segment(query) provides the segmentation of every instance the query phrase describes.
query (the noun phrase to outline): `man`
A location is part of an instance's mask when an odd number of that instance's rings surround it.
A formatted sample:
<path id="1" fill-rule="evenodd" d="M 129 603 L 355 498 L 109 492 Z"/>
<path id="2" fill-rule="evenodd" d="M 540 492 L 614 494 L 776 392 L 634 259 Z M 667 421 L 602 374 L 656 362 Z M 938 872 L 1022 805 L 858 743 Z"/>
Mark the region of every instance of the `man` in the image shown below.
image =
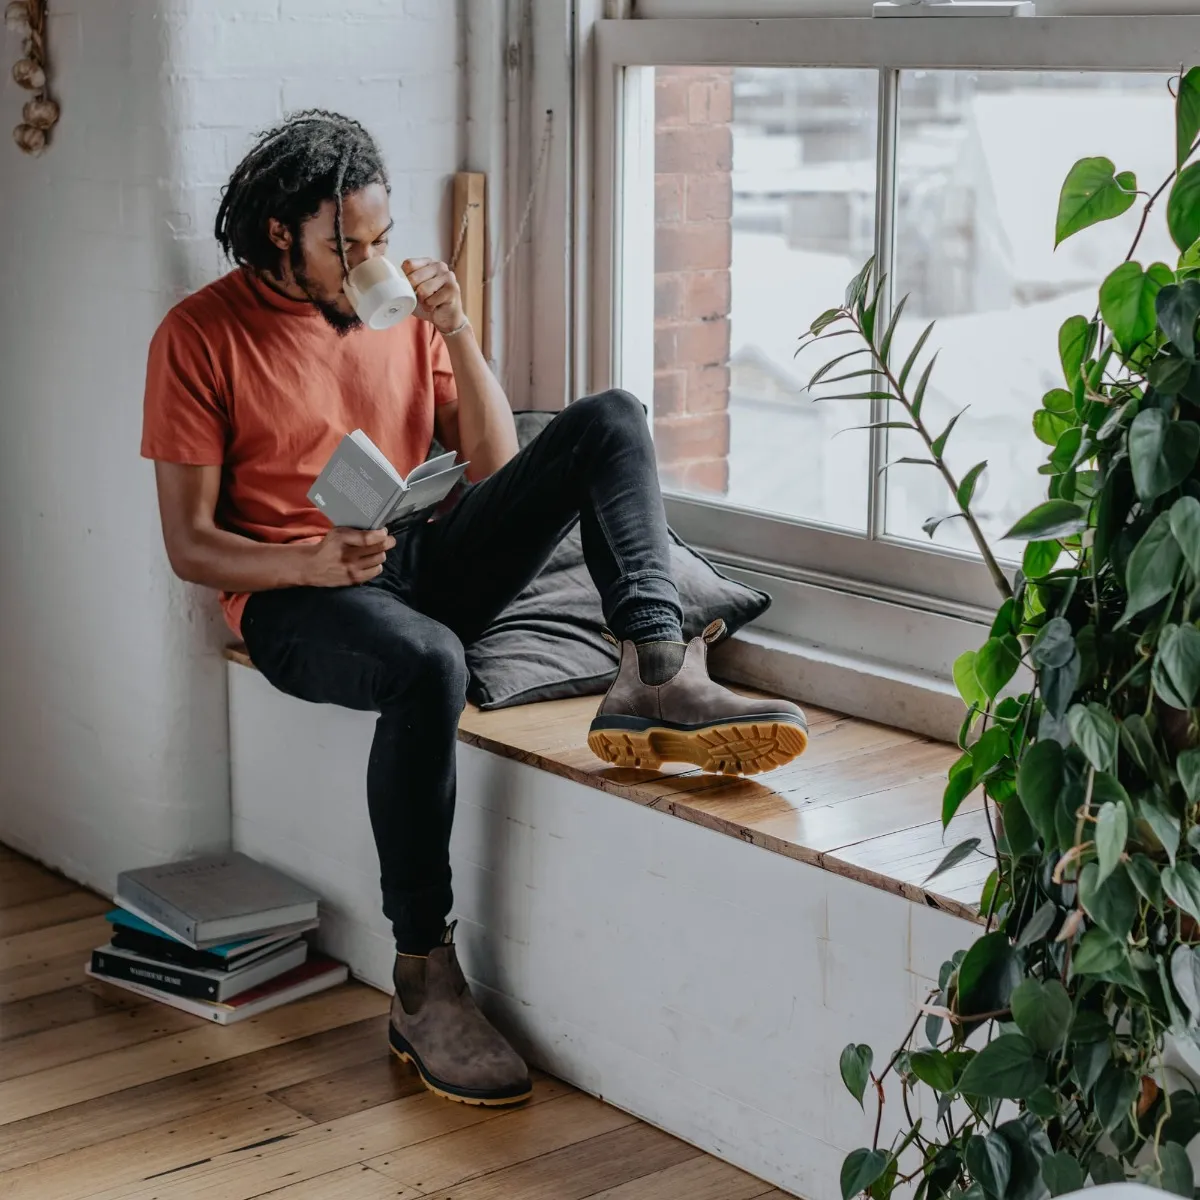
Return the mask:
<path id="1" fill-rule="evenodd" d="M 295 697 L 380 713 L 367 770 L 368 809 L 380 859 L 383 911 L 392 923 L 397 952 L 390 1043 L 434 1092 L 469 1104 L 510 1104 L 531 1094 L 527 1066 L 474 1005 L 459 966 L 447 917 L 452 901 L 448 848 L 454 807 L 456 730 L 468 683 L 463 650 L 531 580 L 576 520 L 608 623 L 622 643 L 622 668 L 594 723 L 590 741 L 613 761 L 678 759 L 733 773 L 786 761 L 805 748 L 805 720 L 794 704 L 746 701 L 708 679 L 702 638 L 683 644 L 679 596 L 670 575 L 666 524 L 644 412 L 633 398 L 619 391 L 573 403 L 519 454 L 510 409 L 464 317 L 458 284 L 445 264 L 420 258 L 402 264 L 419 300 L 416 316 L 380 333 L 362 328 L 342 287 L 346 274 L 367 257 L 385 254 L 391 227 L 388 181 L 377 146 L 357 121 L 315 110 L 296 114 L 263 136 L 233 173 L 216 216 L 216 237 L 237 268 L 171 309 L 153 339 L 149 354 L 142 453 L 154 460 L 166 550 L 180 578 L 219 589 L 228 622 L 268 681 Z M 362 427 L 403 475 L 427 457 L 432 436 L 470 462 L 470 485 L 447 513 L 402 531 L 330 529 L 306 494 L 343 434 Z"/>

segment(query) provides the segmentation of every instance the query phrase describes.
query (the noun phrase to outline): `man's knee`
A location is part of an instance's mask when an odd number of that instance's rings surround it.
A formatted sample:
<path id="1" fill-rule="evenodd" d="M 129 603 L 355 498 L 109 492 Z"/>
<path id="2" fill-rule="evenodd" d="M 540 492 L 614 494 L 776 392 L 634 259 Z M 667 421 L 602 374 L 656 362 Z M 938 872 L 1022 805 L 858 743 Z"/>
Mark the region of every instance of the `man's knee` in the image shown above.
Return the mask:
<path id="1" fill-rule="evenodd" d="M 384 705 L 399 703 L 415 703 L 432 706 L 443 705 L 457 713 L 465 703 L 469 675 L 462 643 L 450 629 L 432 624 L 413 636 L 398 640 L 384 655 L 384 682 L 382 698 Z"/>
<path id="2" fill-rule="evenodd" d="M 598 421 L 607 426 L 618 426 L 641 430 L 646 427 L 647 413 L 640 400 L 630 392 L 615 388 L 597 394 L 582 398 L 567 408 L 567 413 L 572 413 L 579 419 L 590 423 Z"/>

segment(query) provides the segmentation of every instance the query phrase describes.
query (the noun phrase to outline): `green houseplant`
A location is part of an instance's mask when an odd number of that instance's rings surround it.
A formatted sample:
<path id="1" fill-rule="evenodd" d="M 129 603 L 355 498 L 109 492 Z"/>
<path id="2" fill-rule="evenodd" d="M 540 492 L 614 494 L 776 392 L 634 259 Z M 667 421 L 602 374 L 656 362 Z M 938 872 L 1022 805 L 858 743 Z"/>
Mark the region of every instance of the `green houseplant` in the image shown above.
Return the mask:
<path id="1" fill-rule="evenodd" d="M 876 319 L 885 286 L 870 263 L 850 285 L 843 305 L 819 316 L 801 342 L 845 334 L 861 345 L 821 367 L 812 383 L 859 380 L 852 398 L 888 401 L 888 426 L 914 431 L 926 449 L 917 462 L 940 471 L 998 589 L 1000 601 L 986 644 L 957 661 L 954 676 L 968 709 L 942 802 L 944 824 L 976 788 L 985 796 L 995 867 L 981 895 L 982 934 L 941 968 L 939 984 L 897 1051 L 879 1064 L 868 1046 L 851 1044 L 841 1053 L 841 1077 L 861 1104 L 869 1090 L 877 1106 L 874 1141 L 844 1159 L 842 1195 L 886 1200 L 900 1184 L 915 1187 L 917 1200 L 1040 1200 L 1093 1183 L 1136 1179 L 1188 1197 L 1198 1194 L 1185 1147 L 1200 1130 L 1200 1094 L 1163 1065 L 1170 1044 L 1200 1040 L 1200 434 L 1200 163 L 1190 162 L 1200 142 L 1200 67 L 1176 79 L 1176 170 L 1151 194 L 1104 157 L 1077 161 L 1061 188 L 1055 243 L 1142 204 L 1141 223 L 1128 255 L 1101 284 L 1096 314 L 1068 319 L 1058 334 L 1064 386 L 1047 393 L 1032 421 L 1048 447 L 1048 498 L 1017 522 L 1007 536 L 1026 541 L 1022 566 L 1011 582 L 989 548 L 970 507 L 985 462 L 956 478 L 944 458 L 955 420 L 939 433 L 927 427 L 921 408 L 934 363 L 921 364 L 931 325 L 901 362 L 893 341 L 903 301 L 885 328 Z M 1175 267 L 1134 258 L 1149 217 L 1162 209 L 1180 256 Z M 879 1142 L 884 1104 L 905 1115 L 895 1139 Z M 979 838 L 950 849 L 939 872 L 978 850 Z"/>

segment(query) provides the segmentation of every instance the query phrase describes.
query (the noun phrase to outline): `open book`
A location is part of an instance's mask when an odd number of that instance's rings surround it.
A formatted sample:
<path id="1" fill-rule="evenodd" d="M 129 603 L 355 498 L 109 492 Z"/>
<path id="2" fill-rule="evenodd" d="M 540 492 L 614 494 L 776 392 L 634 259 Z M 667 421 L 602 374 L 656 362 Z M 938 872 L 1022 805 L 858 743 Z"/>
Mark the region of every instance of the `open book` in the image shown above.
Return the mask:
<path id="1" fill-rule="evenodd" d="M 344 437 L 308 493 L 308 497 L 335 526 L 362 529 L 376 529 L 419 517 L 442 501 L 458 482 L 467 468 L 467 463 L 454 464 L 455 452 L 451 451 L 420 464 L 405 478 L 401 477 L 370 438 L 359 429 Z"/>

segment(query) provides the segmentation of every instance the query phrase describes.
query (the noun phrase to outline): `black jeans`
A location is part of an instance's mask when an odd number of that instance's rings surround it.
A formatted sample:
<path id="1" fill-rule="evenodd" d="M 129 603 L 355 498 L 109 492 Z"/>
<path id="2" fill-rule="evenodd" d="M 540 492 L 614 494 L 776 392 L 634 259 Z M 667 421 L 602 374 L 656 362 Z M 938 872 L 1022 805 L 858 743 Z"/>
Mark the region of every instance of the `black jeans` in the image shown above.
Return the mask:
<path id="1" fill-rule="evenodd" d="M 251 659 L 274 687 L 302 699 L 380 713 L 367 770 L 368 809 L 379 856 L 384 914 L 391 920 L 398 951 L 421 954 L 439 942 L 452 901 L 449 843 L 455 803 L 456 726 L 465 702 L 467 675 L 464 650 L 539 572 L 560 540 L 579 519 L 586 562 L 601 597 L 606 620 L 618 638 L 679 640 L 682 613 L 669 566 L 668 536 L 650 435 L 641 405 L 629 394 L 615 391 L 577 401 L 551 421 L 539 436 L 494 475 L 469 488 L 449 513 L 401 532 L 380 576 L 365 585 L 340 588 L 296 588 L 254 593 L 244 611 L 243 634 Z"/>

